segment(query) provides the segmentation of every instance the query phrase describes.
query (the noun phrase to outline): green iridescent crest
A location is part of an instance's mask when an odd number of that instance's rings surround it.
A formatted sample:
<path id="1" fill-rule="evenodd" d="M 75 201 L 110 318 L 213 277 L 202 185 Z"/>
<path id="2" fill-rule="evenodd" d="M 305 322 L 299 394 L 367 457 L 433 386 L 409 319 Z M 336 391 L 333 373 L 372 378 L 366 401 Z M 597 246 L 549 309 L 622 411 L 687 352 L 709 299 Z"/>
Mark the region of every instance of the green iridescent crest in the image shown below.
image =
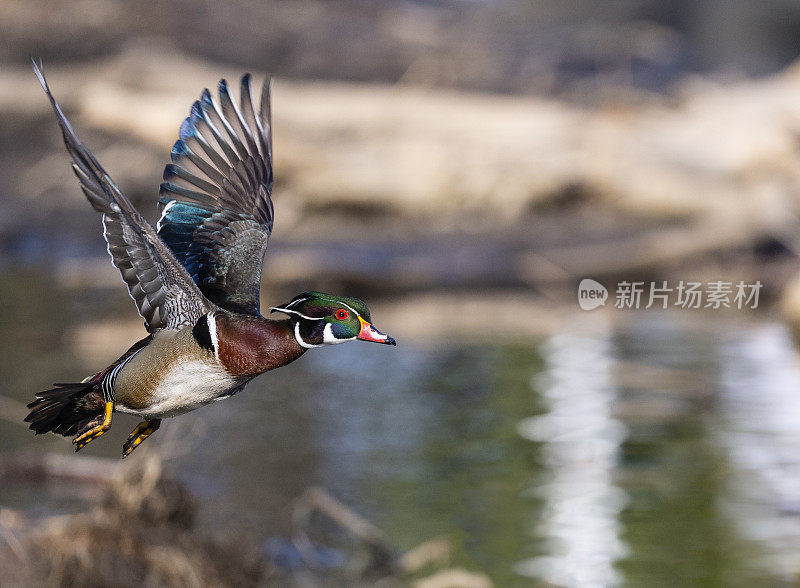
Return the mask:
<path id="1" fill-rule="evenodd" d="M 289 302 L 273 309 L 281 312 L 290 311 L 298 313 L 310 318 L 321 318 L 332 317 L 338 309 L 344 308 L 350 314 L 360 315 L 366 321 L 370 322 L 370 311 L 364 302 L 356 298 L 334 295 L 322 292 L 310 291 L 297 295 Z"/>

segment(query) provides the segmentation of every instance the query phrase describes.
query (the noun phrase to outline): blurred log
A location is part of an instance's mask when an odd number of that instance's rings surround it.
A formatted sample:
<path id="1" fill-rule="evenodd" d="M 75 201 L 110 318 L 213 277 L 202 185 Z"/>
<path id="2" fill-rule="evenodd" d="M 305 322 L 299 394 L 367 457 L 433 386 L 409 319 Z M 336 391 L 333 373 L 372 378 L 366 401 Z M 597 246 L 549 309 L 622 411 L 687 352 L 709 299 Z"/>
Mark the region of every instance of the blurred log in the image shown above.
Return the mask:
<path id="1" fill-rule="evenodd" d="M 727 222 L 715 219 L 686 226 L 667 229 L 631 236 L 623 236 L 600 243 L 587 243 L 520 253 L 517 258 L 520 273 L 531 283 L 570 281 L 587 276 L 602 277 L 623 275 L 636 277 L 637 272 L 650 271 L 667 264 L 675 266 L 688 263 L 696 263 L 702 256 L 732 249 L 751 247 L 760 240 L 773 237 L 774 233 L 771 229 L 743 219 L 731 219 Z M 543 261 L 549 266 L 560 268 L 560 273 L 556 275 L 547 267 L 543 267 Z"/>
<path id="2" fill-rule="evenodd" d="M 735 219 L 781 228 L 794 221 L 785 213 L 798 210 L 795 189 L 800 180 L 797 134 L 800 118 L 800 68 L 794 66 L 771 78 L 718 86 L 709 82 L 684 86 L 682 97 L 670 106 L 660 103 L 589 109 L 554 100 L 368 84 L 308 83 L 279 80 L 275 87 L 276 154 L 280 194 L 291 195 L 281 202 L 281 218 L 298 218 L 298 210 L 344 207 L 401 214 L 437 230 L 459 213 L 471 227 L 496 221 L 508 222 L 533 207 L 555 201 L 576 186 L 598 197 L 607 209 L 637 214 L 644 218 Z M 68 68 L 48 67 L 54 91 L 67 110 L 80 113 L 75 122 L 118 137 L 122 133 L 150 145 L 164 163 L 181 121 L 203 86 L 212 87 L 221 76 L 236 80 L 241 72 L 173 52 L 168 67 L 150 44 L 130 45 L 117 56 Z M 14 89 L 0 94 L 0 109 L 6 114 L 40 112 L 46 117 L 47 107 L 26 69 L 0 72 L 0 86 Z M 144 187 L 158 169 L 149 169 L 148 157 L 130 162 L 118 151 L 113 165 L 105 164 L 119 182 L 124 175 Z M 61 181 L 67 175 L 50 175 L 50 168 L 66 168 L 59 157 L 48 164 L 47 173 L 40 167 L 24 181 L 43 190 L 42 178 Z"/>
<path id="3" fill-rule="evenodd" d="M 85 484 L 105 486 L 111 483 L 117 471 L 118 462 L 110 459 L 63 454 L 18 453 L 0 456 L 0 480 L 11 481 L 37 482 L 41 483 L 50 482 L 60 482 Z"/>

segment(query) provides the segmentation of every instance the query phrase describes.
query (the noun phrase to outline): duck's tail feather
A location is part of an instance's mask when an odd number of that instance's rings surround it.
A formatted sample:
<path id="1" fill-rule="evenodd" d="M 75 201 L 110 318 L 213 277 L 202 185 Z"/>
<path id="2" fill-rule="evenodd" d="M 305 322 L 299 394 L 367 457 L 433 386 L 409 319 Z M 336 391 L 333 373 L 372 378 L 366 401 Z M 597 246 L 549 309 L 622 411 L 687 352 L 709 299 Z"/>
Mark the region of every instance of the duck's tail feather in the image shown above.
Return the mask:
<path id="1" fill-rule="evenodd" d="M 102 413 L 104 406 L 103 396 L 96 381 L 87 382 L 54 384 L 54 388 L 36 394 L 36 399 L 26 406 L 31 409 L 25 420 L 36 434 L 42 434 L 50 431 L 65 436 L 75 436 Z"/>

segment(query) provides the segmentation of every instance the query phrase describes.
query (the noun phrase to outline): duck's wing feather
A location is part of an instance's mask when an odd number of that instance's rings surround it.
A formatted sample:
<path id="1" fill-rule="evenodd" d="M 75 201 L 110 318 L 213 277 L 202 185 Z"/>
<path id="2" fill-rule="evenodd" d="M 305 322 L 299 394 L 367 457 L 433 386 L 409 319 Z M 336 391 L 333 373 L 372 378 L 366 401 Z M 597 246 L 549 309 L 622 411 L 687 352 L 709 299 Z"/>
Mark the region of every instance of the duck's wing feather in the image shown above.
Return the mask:
<path id="1" fill-rule="evenodd" d="M 159 201 L 162 211 L 157 231 L 209 300 L 229 311 L 259 315 L 259 298 L 262 264 L 273 222 L 273 205 L 271 199 L 273 181 L 270 103 L 270 79 L 265 80 L 258 106 L 252 90 L 251 75 L 242 76 L 239 104 L 233 99 L 225 80 L 220 81 L 218 87 L 219 100 L 215 100 L 207 88 L 193 105 L 189 117 L 181 124 L 179 138 L 171 151 L 172 163 L 166 166 Z"/>
<path id="2" fill-rule="evenodd" d="M 139 213 L 77 136 L 52 94 L 40 68 L 34 62 L 34 70 L 52 105 L 61 128 L 65 145 L 73 160 L 73 169 L 87 198 L 94 209 L 102 213 L 104 234 L 113 263 L 119 270 L 132 298 L 150 333 L 163 328 L 178 328 L 196 323 L 197 319 L 210 310 L 210 305 L 186 271 L 152 227 Z"/>

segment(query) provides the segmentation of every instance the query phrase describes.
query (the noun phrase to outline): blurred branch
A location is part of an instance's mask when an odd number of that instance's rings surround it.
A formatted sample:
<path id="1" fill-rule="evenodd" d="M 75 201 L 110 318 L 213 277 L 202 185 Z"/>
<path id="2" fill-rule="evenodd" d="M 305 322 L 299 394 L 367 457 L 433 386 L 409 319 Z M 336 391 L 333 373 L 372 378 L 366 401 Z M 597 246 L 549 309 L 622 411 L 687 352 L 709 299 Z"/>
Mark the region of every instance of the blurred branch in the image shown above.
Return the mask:
<path id="1" fill-rule="evenodd" d="M 397 563 L 400 570 L 405 573 L 415 573 L 427 565 L 435 563 L 444 565 L 449 562 L 452 552 L 452 546 L 450 540 L 446 537 L 438 537 L 431 540 L 427 541 L 408 551 L 399 558 Z"/>
<path id="2" fill-rule="evenodd" d="M 22 564 L 28 564 L 28 557 L 24 547 L 14 533 L 14 529 L 22 528 L 22 522 L 23 516 L 17 512 L 7 508 L 0 508 L 0 534 L 15 556 Z"/>
<path id="3" fill-rule="evenodd" d="M 307 534 L 310 518 L 314 510 L 322 513 L 370 548 L 372 557 L 368 569 L 379 573 L 391 573 L 395 567 L 395 549 L 391 546 L 388 536 L 378 528 L 334 498 L 324 490 L 318 487 L 310 487 L 296 502 L 292 518 L 295 529 L 295 544 L 309 567 L 316 567 L 312 543 Z"/>
<path id="4" fill-rule="evenodd" d="M 428 577 L 416 581 L 413 585 L 414 588 L 491 588 L 493 583 L 486 575 L 472 572 L 458 568 L 454 568 L 438 572 Z"/>

